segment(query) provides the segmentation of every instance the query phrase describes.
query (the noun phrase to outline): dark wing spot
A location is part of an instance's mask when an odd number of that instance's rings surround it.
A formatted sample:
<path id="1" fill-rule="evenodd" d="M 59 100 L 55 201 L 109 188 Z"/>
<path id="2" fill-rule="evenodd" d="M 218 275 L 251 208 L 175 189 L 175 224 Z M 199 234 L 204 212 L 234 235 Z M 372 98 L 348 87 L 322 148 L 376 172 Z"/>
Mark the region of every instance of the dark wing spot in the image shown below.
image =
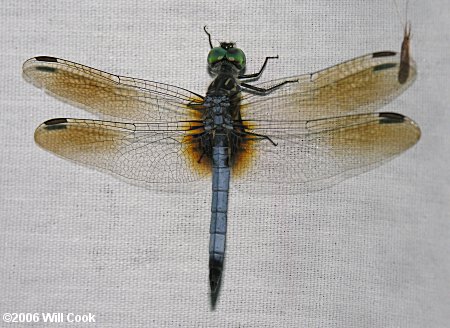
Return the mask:
<path id="1" fill-rule="evenodd" d="M 65 123 L 68 123 L 67 119 L 63 118 L 54 118 L 56 119 L 51 119 L 43 123 L 45 126 L 46 124 L 45 129 L 49 130 L 53 130 L 64 129 L 68 126 L 65 125 Z"/>
<path id="2" fill-rule="evenodd" d="M 379 113 L 379 120 L 380 124 L 386 124 L 399 123 L 403 123 L 405 118 L 405 116 L 397 113 L 389 112 L 385 112 L 383 113 Z"/>
<path id="3" fill-rule="evenodd" d="M 382 64 L 378 65 L 373 68 L 373 71 L 379 71 L 389 69 L 397 66 L 397 64 L 395 63 L 385 63 L 387 64 Z"/>
<path id="4" fill-rule="evenodd" d="M 54 118 L 56 119 L 51 119 L 46 121 L 45 123 L 44 121 L 44 124 L 49 125 L 59 124 L 64 123 L 68 123 L 67 119 L 63 118 Z"/>
<path id="5" fill-rule="evenodd" d="M 35 60 L 39 61 L 50 62 L 58 62 L 57 58 L 48 56 L 37 56 L 39 57 L 35 57 Z"/>
<path id="6" fill-rule="evenodd" d="M 53 67 L 45 66 L 36 66 L 35 69 L 39 71 L 47 72 L 52 73 L 56 71 L 57 69 Z"/>
<path id="7" fill-rule="evenodd" d="M 382 51 L 380 52 L 376 52 L 372 54 L 372 57 L 375 58 L 380 57 L 384 57 L 395 56 L 396 54 L 396 52 L 390 51 Z"/>

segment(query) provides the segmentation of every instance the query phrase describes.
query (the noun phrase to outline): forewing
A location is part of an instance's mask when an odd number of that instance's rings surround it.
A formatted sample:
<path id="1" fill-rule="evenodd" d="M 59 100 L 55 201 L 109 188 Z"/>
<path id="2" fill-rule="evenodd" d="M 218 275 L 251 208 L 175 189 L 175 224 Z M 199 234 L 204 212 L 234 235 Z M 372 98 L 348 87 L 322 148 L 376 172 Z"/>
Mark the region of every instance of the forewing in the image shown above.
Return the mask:
<path id="1" fill-rule="evenodd" d="M 208 175 L 208 170 L 201 170 L 191 152 L 191 135 L 197 127 L 188 123 L 121 123 L 95 120 L 73 119 L 52 119 L 40 125 L 35 132 L 35 140 L 38 145 L 47 150 L 64 158 L 120 176 L 135 184 L 170 183 L 196 181 Z"/>
<path id="2" fill-rule="evenodd" d="M 285 84 L 278 89 L 265 96 L 249 94 L 245 95 L 242 104 L 242 115 L 244 119 L 255 120 L 307 120 L 345 115 L 352 113 L 367 113 L 374 112 L 391 101 L 409 87 L 416 78 L 416 64 L 410 59 L 409 74 L 405 80 L 399 79 L 400 61 L 400 55 L 394 52 L 386 51 L 362 56 L 314 73 L 286 78 L 263 83 L 257 86 L 265 88 L 287 81 L 297 81 L 299 82 Z"/>
<path id="3" fill-rule="evenodd" d="M 248 167 L 247 173 L 234 180 L 236 185 L 244 186 L 267 182 L 274 186 L 279 185 L 283 186 L 294 185 L 297 191 L 301 189 L 314 190 L 325 188 L 342 180 L 362 173 L 389 160 L 405 151 L 416 143 L 420 137 L 420 129 L 413 121 L 402 115 L 394 113 L 372 113 L 370 114 L 359 114 L 305 121 L 265 121 L 253 122 L 254 126 L 253 132 L 263 135 L 269 136 L 276 146 L 264 139 L 254 139 L 247 142 L 242 157 L 247 159 Z"/>
<path id="4" fill-rule="evenodd" d="M 52 96 L 88 111 L 101 117 L 111 117 L 140 122 L 189 120 L 196 116 L 194 111 L 189 105 L 202 103 L 202 97 L 185 89 L 161 83 L 114 75 L 76 63 L 52 57 L 41 56 L 29 59 L 23 65 L 24 78 L 37 87 L 43 89 Z"/>

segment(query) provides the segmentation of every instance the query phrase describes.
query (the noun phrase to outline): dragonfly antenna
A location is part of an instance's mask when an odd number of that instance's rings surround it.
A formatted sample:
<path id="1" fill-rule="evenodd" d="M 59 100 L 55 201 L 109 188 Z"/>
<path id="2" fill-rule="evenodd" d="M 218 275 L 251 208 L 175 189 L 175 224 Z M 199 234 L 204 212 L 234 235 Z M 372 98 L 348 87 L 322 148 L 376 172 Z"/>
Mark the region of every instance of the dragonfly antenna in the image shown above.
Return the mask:
<path id="1" fill-rule="evenodd" d="M 211 35 L 207 30 L 206 28 L 208 27 L 205 25 L 204 28 L 205 33 L 208 35 L 209 43 L 212 50 L 213 47 L 211 37 Z"/>

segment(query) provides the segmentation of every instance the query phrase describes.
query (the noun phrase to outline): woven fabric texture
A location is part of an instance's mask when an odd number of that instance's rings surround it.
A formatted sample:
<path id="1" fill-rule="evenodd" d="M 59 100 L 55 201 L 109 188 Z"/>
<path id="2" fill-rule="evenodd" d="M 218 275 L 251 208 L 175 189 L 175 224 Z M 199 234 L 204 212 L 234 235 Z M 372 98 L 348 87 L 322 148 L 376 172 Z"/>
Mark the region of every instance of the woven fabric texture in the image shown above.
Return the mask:
<path id="1" fill-rule="evenodd" d="M 0 307 L 1 313 L 70 313 L 95 315 L 96 323 L 77 326 L 102 327 L 447 327 L 450 320 L 450 237 L 449 198 L 450 194 L 449 81 L 450 72 L 449 1 L 441 0 L 430 2 L 409 1 L 408 18 L 413 25 L 412 52 L 419 70 L 417 81 L 402 95 L 381 110 L 406 114 L 420 125 L 423 136 L 416 146 L 379 168 L 314 193 L 259 193 L 231 191 L 230 198 L 226 264 L 220 296 L 215 311 L 210 308 L 208 273 L 208 252 L 211 188 L 209 180 L 192 189 L 181 185 L 179 193 L 158 192 L 130 185 L 105 174 L 68 162 L 40 149 L 33 141 L 34 129 L 42 122 L 53 117 L 94 118 L 90 114 L 49 97 L 22 79 L 22 64 L 26 59 L 40 55 L 56 56 L 116 74 L 169 83 L 203 94 L 211 79 L 205 67 L 209 45 L 202 26 L 207 25 L 214 41 L 234 41 L 247 55 L 248 72 L 257 71 L 266 56 L 280 56 L 268 65 L 262 81 L 312 72 L 373 51 L 399 50 L 403 32 L 405 2 L 380 1 L 205 1 L 106 1 L 5 1 L 1 4 L 0 17 L 2 55 L 0 75 L 0 135 L 2 154 L 0 158 Z M 47 327 L 40 316 L 40 323 L 16 325 L 22 327 Z"/>

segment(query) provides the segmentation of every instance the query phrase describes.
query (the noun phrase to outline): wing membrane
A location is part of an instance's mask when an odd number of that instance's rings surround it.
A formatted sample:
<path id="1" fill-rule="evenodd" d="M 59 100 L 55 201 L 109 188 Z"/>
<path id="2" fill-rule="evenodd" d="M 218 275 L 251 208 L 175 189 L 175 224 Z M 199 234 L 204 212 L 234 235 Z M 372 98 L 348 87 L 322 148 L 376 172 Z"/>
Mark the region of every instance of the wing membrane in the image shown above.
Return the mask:
<path id="1" fill-rule="evenodd" d="M 416 76 L 415 64 L 411 59 L 409 75 L 406 80 L 399 78 L 399 54 L 392 52 L 381 52 L 360 57 L 315 73 L 265 83 L 258 86 L 266 87 L 288 80 L 300 81 L 286 85 L 267 96 L 246 95 L 242 101 L 242 121 L 235 122 L 254 133 L 253 138 L 247 138 L 241 145 L 244 149 L 238 157 L 247 172 L 242 176 L 236 171 L 232 182 L 237 186 L 251 186 L 255 183 L 287 184 L 294 183 L 310 190 L 320 189 L 373 168 L 398 155 L 415 144 L 420 137 L 420 129 L 412 120 L 399 114 L 389 113 L 371 113 L 390 101 L 410 86 Z M 186 90 L 165 84 L 117 76 L 52 57 L 36 57 L 24 63 L 24 73 L 27 80 L 58 98 L 62 98 L 95 114 L 133 120 L 148 123 L 123 123 L 94 120 L 68 119 L 54 119 L 41 124 L 35 132 L 35 140 L 42 147 L 62 157 L 118 175 L 134 182 L 147 184 L 197 181 L 211 173 L 209 165 L 199 165 L 202 155 L 195 146 L 194 130 L 202 125 L 194 104 L 201 104 L 204 98 Z M 276 145 L 261 136 L 268 136 Z"/>
<path id="2" fill-rule="evenodd" d="M 349 177 L 354 176 L 369 170 L 395 157 L 414 145 L 420 139 L 420 129 L 413 121 L 402 115 L 394 113 L 374 113 L 370 114 L 359 114 L 305 121 L 287 121 L 280 122 L 268 121 L 250 122 L 256 127 L 252 130 L 256 133 L 269 136 L 278 146 L 273 145 L 267 140 L 250 141 L 247 155 L 252 159 L 247 173 L 240 178 L 235 180 L 235 184 L 244 186 L 252 182 L 268 182 L 274 184 L 298 184 L 309 190 L 322 189 Z"/>
<path id="3" fill-rule="evenodd" d="M 269 136 L 278 146 L 275 146 L 267 140 L 251 139 L 244 143 L 247 147 L 240 159 L 249 164 L 246 174 L 235 180 L 235 185 L 245 187 L 267 182 L 271 184 L 297 184 L 311 190 L 324 188 L 348 177 L 354 176 L 383 163 L 400 154 L 415 144 L 420 136 L 420 129 L 412 120 L 399 114 L 391 113 L 372 113 L 304 121 L 277 122 L 269 121 L 251 122 L 254 126 L 253 132 Z M 118 175 L 139 184 L 183 182 L 197 181 L 210 174 L 210 168 L 198 166 L 198 157 L 192 156 L 191 139 L 191 132 L 193 128 L 180 123 L 124 123 L 90 120 L 68 119 L 53 119 L 42 124 L 35 131 L 35 140 L 40 146 L 62 157 Z"/>
<path id="4" fill-rule="evenodd" d="M 79 64 L 57 58 L 41 56 L 29 59 L 23 64 L 23 72 L 26 80 L 39 88 L 43 88 L 46 92 L 55 97 L 102 117 L 111 117 L 135 121 L 159 121 L 163 120 L 172 121 L 192 119 L 193 111 L 187 105 L 203 102 L 202 97 L 185 89 L 166 84 L 114 75 Z"/>
<path id="5" fill-rule="evenodd" d="M 266 96 L 246 95 L 242 102 L 242 111 L 244 119 L 283 120 L 307 120 L 344 115 L 354 113 L 368 113 L 373 112 L 391 101 L 409 87 L 416 78 L 416 66 L 411 58 L 409 75 L 406 80 L 399 83 L 400 55 L 394 52 L 386 51 L 366 55 L 311 74 L 307 74 L 263 83 L 257 86 L 265 88 L 286 81 L 298 80 L 298 83 L 290 83 L 283 86 Z"/>
<path id="6" fill-rule="evenodd" d="M 185 182 L 196 181 L 209 174 L 207 170 L 193 170 L 196 166 L 195 158 L 190 157 L 189 148 L 190 133 L 193 129 L 186 124 L 176 123 L 124 123 L 78 119 L 52 119 L 40 125 L 35 132 L 35 141 L 43 148 L 67 159 L 112 173 L 138 184 Z"/>

